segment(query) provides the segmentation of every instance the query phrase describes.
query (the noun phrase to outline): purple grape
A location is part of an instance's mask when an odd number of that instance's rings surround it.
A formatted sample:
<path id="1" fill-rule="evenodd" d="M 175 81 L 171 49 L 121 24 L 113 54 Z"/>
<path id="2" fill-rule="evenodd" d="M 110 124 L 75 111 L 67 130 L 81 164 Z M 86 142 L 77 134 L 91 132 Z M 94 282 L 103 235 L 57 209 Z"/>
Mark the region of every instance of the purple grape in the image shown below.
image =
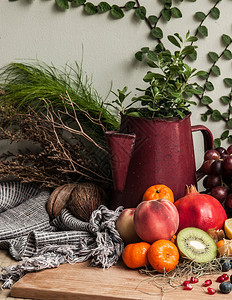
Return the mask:
<path id="1" fill-rule="evenodd" d="M 226 199 L 225 204 L 228 208 L 232 209 L 232 193 L 228 195 Z"/>
<path id="2" fill-rule="evenodd" d="M 227 152 L 229 155 L 232 154 L 232 145 L 231 145 L 227 148 Z"/>
<path id="3" fill-rule="evenodd" d="M 211 164 L 210 168 L 211 170 L 211 174 L 217 175 L 221 175 L 223 170 L 222 160 L 216 160 Z"/>
<path id="4" fill-rule="evenodd" d="M 221 178 L 220 176 L 212 175 L 208 175 L 208 177 L 207 175 L 203 181 L 203 185 L 206 189 L 210 189 L 210 191 L 213 187 L 220 186 L 221 184 Z"/>
<path id="5" fill-rule="evenodd" d="M 230 172 L 232 173 L 232 156 L 230 156 L 226 157 L 223 161 L 223 167 L 225 171 Z"/>
<path id="6" fill-rule="evenodd" d="M 211 192 L 211 196 L 212 196 L 218 200 L 218 201 L 222 203 L 226 199 L 227 195 L 228 192 L 226 187 L 222 186 L 217 186 L 213 188 L 212 188 Z"/>
<path id="7" fill-rule="evenodd" d="M 214 149 L 216 150 L 216 151 L 220 153 L 221 156 L 223 154 L 228 152 L 227 151 L 225 148 L 221 147 L 218 147 Z"/>
<path id="8" fill-rule="evenodd" d="M 214 160 L 210 159 L 212 160 L 208 160 L 204 161 L 201 167 L 202 170 L 205 175 L 208 175 L 212 173 L 211 169 L 211 165 L 216 161 Z"/>
<path id="9" fill-rule="evenodd" d="M 211 150 L 207 150 L 204 155 L 204 161 L 209 160 L 216 160 L 220 159 L 220 153 L 217 151 L 213 149 L 209 149 Z"/>

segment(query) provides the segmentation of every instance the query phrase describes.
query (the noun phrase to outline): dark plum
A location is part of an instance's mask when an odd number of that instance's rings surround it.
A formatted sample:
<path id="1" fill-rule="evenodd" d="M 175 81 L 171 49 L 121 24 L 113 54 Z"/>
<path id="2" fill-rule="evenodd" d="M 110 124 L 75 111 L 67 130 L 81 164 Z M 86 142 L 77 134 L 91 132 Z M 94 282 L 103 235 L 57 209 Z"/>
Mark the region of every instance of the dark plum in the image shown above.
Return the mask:
<path id="1" fill-rule="evenodd" d="M 220 158 L 220 153 L 217 151 L 213 149 L 209 149 L 211 150 L 207 150 L 204 155 L 204 161 L 209 160 L 219 160 Z"/>
<path id="2" fill-rule="evenodd" d="M 223 186 L 217 186 L 213 188 L 212 188 L 211 192 L 211 196 L 212 196 L 217 199 L 220 203 L 224 202 L 225 199 L 226 201 L 227 195 L 227 188 Z"/>

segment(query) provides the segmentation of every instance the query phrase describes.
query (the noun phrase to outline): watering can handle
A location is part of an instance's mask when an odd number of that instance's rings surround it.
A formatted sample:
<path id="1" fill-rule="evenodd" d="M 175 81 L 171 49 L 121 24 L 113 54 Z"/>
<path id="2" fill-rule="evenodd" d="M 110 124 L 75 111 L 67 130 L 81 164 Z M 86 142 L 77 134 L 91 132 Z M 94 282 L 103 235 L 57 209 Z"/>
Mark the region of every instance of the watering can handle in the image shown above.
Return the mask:
<path id="1" fill-rule="evenodd" d="M 213 136 L 210 130 L 206 127 L 202 125 L 193 125 L 195 126 L 191 126 L 192 132 L 199 131 L 201 131 L 203 135 L 204 143 L 204 151 L 206 151 L 213 148 L 214 145 Z M 200 168 L 196 172 L 196 178 L 198 182 L 204 175 Z"/>

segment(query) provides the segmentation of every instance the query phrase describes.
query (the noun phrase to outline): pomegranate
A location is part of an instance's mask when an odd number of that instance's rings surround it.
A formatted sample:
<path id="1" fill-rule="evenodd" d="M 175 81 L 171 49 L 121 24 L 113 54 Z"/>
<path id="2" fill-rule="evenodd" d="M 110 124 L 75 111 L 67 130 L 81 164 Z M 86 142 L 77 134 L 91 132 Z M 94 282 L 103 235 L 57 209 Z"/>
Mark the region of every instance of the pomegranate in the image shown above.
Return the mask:
<path id="1" fill-rule="evenodd" d="M 181 198 L 174 203 L 179 213 L 179 225 L 178 232 L 183 229 L 187 227 L 196 227 L 206 231 L 211 228 L 222 229 L 224 222 L 227 218 L 226 212 L 220 202 L 215 198 L 209 195 L 205 194 L 200 194 L 197 190 L 195 186 L 191 185 L 190 187 L 186 186 L 186 192 L 185 196 Z"/>

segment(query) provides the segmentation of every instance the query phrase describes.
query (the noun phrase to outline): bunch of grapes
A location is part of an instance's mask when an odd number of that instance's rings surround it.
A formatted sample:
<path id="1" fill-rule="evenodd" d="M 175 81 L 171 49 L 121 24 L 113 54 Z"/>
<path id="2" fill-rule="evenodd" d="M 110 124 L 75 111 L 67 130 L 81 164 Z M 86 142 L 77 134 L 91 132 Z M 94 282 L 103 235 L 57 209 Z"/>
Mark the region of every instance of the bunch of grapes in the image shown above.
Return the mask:
<path id="1" fill-rule="evenodd" d="M 206 175 L 203 181 L 203 185 L 206 189 L 207 194 L 208 193 L 220 201 L 224 207 L 228 215 L 228 217 L 232 217 L 232 144 L 227 149 L 220 147 L 206 151 L 204 155 L 204 161 L 201 167 L 201 170 L 205 176 Z"/>

